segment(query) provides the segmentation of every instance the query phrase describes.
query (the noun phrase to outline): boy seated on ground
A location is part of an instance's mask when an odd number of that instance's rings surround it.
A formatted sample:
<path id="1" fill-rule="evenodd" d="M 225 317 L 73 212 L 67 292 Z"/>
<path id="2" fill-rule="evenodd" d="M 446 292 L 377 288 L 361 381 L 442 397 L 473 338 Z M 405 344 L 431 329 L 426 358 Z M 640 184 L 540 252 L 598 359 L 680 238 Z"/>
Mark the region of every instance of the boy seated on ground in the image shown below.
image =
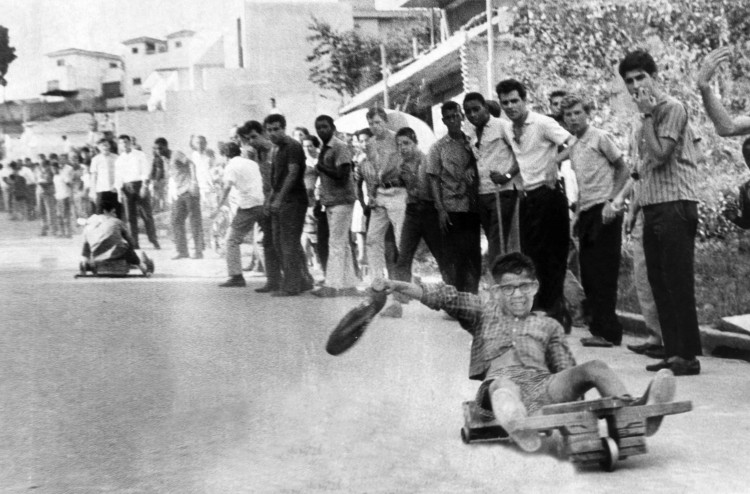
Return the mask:
<path id="1" fill-rule="evenodd" d="M 144 252 L 142 260 L 133 248 L 133 241 L 127 228 L 123 222 L 117 218 L 116 212 L 118 205 L 117 194 L 113 192 L 103 192 L 101 198 L 101 206 L 102 214 L 94 214 L 88 218 L 83 232 L 84 242 L 82 253 L 85 262 L 97 262 L 123 259 L 131 265 L 137 265 L 145 276 L 149 276 L 153 271 L 153 263 Z"/>
<path id="2" fill-rule="evenodd" d="M 633 399 L 625 386 L 605 362 L 596 360 L 577 365 L 566 342 L 563 327 L 555 320 L 543 314 L 531 311 L 539 286 L 533 261 L 522 253 L 512 253 L 496 259 L 491 271 L 495 283 L 490 300 L 483 303 L 481 296 L 457 291 L 455 287 L 442 284 L 424 285 L 391 280 L 379 280 L 389 293 L 397 293 L 417 299 L 434 310 L 444 310 L 459 321 L 473 337 L 469 378 L 482 381 L 475 399 L 478 405 L 492 414 L 515 442 L 525 451 L 535 451 L 542 445 L 539 432 L 520 429 L 520 425 L 524 418 L 537 412 L 545 405 L 575 401 L 594 387 L 602 397 L 618 397 L 633 405 L 670 402 L 674 397 L 676 382 L 671 370 L 664 369 L 657 374 L 642 398 Z M 648 418 L 646 435 L 652 435 L 657 431 L 662 419 L 658 418 Z"/>

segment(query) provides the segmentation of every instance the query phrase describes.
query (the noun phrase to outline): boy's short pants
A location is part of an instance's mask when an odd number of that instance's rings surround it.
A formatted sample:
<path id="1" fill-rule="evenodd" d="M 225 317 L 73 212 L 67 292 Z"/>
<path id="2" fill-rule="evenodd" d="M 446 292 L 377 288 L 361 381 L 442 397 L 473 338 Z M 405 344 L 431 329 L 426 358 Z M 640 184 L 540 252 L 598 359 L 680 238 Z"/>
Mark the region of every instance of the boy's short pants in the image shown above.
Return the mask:
<path id="1" fill-rule="evenodd" d="M 553 403 L 548 391 L 548 386 L 552 376 L 548 371 L 518 366 L 499 369 L 488 375 L 479 387 L 476 398 L 476 402 L 484 411 L 492 412 L 492 407 L 489 390 L 491 382 L 499 378 L 504 378 L 510 380 L 519 387 L 522 401 L 529 416 L 542 407 Z"/>

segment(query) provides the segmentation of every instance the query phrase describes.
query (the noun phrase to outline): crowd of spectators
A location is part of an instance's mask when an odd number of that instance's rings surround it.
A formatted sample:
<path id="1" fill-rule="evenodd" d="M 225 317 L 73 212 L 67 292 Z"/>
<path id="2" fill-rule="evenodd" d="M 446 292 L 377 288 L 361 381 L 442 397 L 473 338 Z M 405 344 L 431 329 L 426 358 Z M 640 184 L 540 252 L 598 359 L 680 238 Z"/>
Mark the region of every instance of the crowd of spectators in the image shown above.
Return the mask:
<path id="1" fill-rule="evenodd" d="M 101 210 L 102 196 L 117 196 L 115 214 L 128 224 L 134 248 L 139 249 L 139 217 L 152 247 L 160 249 L 153 213 L 169 210 L 177 259 L 201 259 L 209 241 L 225 243 L 228 278 L 221 287 L 246 287 L 240 249 L 251 237 L 254 269 L 264 271 L 266 283 L 255 291 L 277 297 L 297 296 L 305 292 L 324 298 L 359 295 L 358 285 L 364 280 L 385 277 L 403 282 L 411 282 L 413 260 L 423 240 L 444 282 L 461 292 L 478 294 L 481 279 L 489 275 L 494 260 L 503 253 L 521 250 L 533 261 L 539 284 L 533 308 L 547 312 L 569 333 L 571 318 L 563 292 L 566 276 L 577 276 L 586 295 L 583 311 L 591 335 L 581 339 L 584 346 L 610 347 L 622 344 L 622 327 L 615 313 L 622 232 L 633 235 L 637 292 L 651 336 L 630 350 L 658 359 L 648 370 L 671 369 L 676 375 L 699 374 L 701 349 L 695 308 L 693 256 L 697 219 L 697 142 L 684 107 L 660 86 L 655 60 L 645 51 L 635 51 L 625 56 L 618 70 L 640 113 L 631 135 L 628 153 L 623 152 L 608 133 L 589 124 L 593 106 L 585 97 L 559 90 L 550 94 L 548 115 L 528 108 L 526 86 L 515 79 L 502 80 L 496 88 L 499 104 L 473 92 L 441 105 L 442 120 L 448 132 L 423 153 L 413 128 L 389 129 L 387 112 L 376 105 L 367 112 L 367 126 L 351 135 L 339 132 L 331 115 L 319 115 L 313 123 L 314 136 L 304 126 L 288 130 L 285 117 L 277 113 L 242 124 L 213 153 L 202 135 L 191 136 L 189 153 L 171 149 L 165 137 L 156 138 L 149 158 L 132 136 L 107 134 L 90 146 L 8 163 L 2 171 L 3 206 L 13 220 L 41 220 L 40 234 L 70 237 L 80 221 Z M 733 121 L 704 88 L 722 58 L 714 57 L 703 70 L 701 88 L 710 117 L 734 136 L 747 128 L 746 120 Z M 395 294 L 382 315 L 401 318 L 406 299 Z M 194 250 L 190 256 L 186 223 L 189 217 Z M 222 213 L 226 230 L 216 228 Z M 313 276 L 319 269 L 324 278 L 316 282 Z M 482 234 L 488 247 L 482 252 Z"/>

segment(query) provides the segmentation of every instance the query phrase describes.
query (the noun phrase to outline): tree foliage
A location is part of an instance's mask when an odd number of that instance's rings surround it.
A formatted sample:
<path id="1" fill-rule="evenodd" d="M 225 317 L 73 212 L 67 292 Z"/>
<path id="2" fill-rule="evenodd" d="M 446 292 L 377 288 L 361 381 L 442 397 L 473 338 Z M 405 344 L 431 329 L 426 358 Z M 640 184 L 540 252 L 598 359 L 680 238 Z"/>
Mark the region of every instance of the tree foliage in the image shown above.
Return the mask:
<path id="1" fill-rule="evenodd" d="M 10 46 L 9 41 L 8 29 L 3 26 L 0 26 L 0 85 L 6 86 L 7 82 L 5 76 L 10 65 L 17 57 L 15 54 L 15 48 Z"/>
<path id="2" fill-rule="evenodd" d="M 699 63 L 708 52 L 720 46 L 731 46 L 733 51 L 732 61 L 718 76 L 723 102 L 734 111 L 747 111 L 750 92 L 750 58 L 750 0 L 673 0 L 580 2 L 573 0 L 523 0 L 517 4 L 511 31 L 516 40 L 514 47 L 520 56 L 508 62 L 509 72 L 526 83 L 534 99 L 544 102 L 551 89 L 562 88 L 583 93 L 596 102 L 595 124 L 615 134 L 624 150 L 631 121 L 621 115 L 615 116 L 622 104 L 624 87 L 617 72 L 617 65 L 626 53 L 637 48 L 645 48 L 653 55 L 659 68 L 659 76 L 667 91 L 685 104 L 702 143 L 706 159 L 701 165 L 701 173 L 706 179 L 700 190 L 702 203 L 699 235 L 703 238 L 722 237 L 734 228 L 721 217 L 721 209 L 726 203 L 726 189 L 735 189 L 740 175 L 745 168 L 739 155 L 739 145 L 736 141 L 719 138 L 705 115 L 695 83 Z"/>
<path id="3" fill-rule="evenodd" d="M 337 30 L 325 21 L 313 18 L 309 28 L 312 33 L 307 39 L 313 44 L 313 52 L 306 57 L 310 67 L 309 79 L 323 89 L 333 90 L 341 96 L 351 96 L 382 79 L 380 44 L 385 44 L 387 64 L 392 67 L 412 57 L 412 38 L 417 37 L 419 49 L 424 49 L 429 42 L 429 31 L 427 26 L 419 23 L 409 28 L 404 28 L 390 31 L 386 39 L 380 39 L 368 36 L 355 29 L 351 30 Z"/>

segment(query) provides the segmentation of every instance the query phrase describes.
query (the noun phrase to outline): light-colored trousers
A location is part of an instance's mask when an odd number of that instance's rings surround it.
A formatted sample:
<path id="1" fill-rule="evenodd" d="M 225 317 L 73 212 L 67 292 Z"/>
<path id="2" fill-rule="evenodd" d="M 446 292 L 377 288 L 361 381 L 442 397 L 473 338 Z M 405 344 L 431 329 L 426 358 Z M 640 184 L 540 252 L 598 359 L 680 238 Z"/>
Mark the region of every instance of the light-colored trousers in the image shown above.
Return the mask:
<path id="1" fill-rule="evenodd" d="M 394 187 L 389 189 L 378 189 L 371 213 L 367 235 L 367 256 L 370 273 L 373 278 L 385 276 L 386 267 L 385 258 L 385 237 L 389 225 L 393 225 L 396 243 L 398 245 L 401 235 L 401 231 L 405 216 L 407 192 L 405 188 Z M 393 277 L 396 273 L 388 273 Z"/>
<path id="2" fill-rule="evenodd" d="M 631 233 L 632 247 L 633 251 L 634 277 L 634 282 L 637 296 L 643 317 L 648 330 L 652 333 L 661 338 L 661 329 L 656 304 L 654 300 L 648 277 L 647 269 L 643 244 L 643 213 L 639 212 L 635 225 Z"/>
<path id="3" fill-rule="evenodd" d="M 329 253 L 327 264 L 325 285 L 337 289 L 355 288 L 358 282 L 354 269 L 349 237 L 353 211 L 353 204 L 346 205 L 326 206 L 326 213 L 330 232 L 328 241 Z"/>

